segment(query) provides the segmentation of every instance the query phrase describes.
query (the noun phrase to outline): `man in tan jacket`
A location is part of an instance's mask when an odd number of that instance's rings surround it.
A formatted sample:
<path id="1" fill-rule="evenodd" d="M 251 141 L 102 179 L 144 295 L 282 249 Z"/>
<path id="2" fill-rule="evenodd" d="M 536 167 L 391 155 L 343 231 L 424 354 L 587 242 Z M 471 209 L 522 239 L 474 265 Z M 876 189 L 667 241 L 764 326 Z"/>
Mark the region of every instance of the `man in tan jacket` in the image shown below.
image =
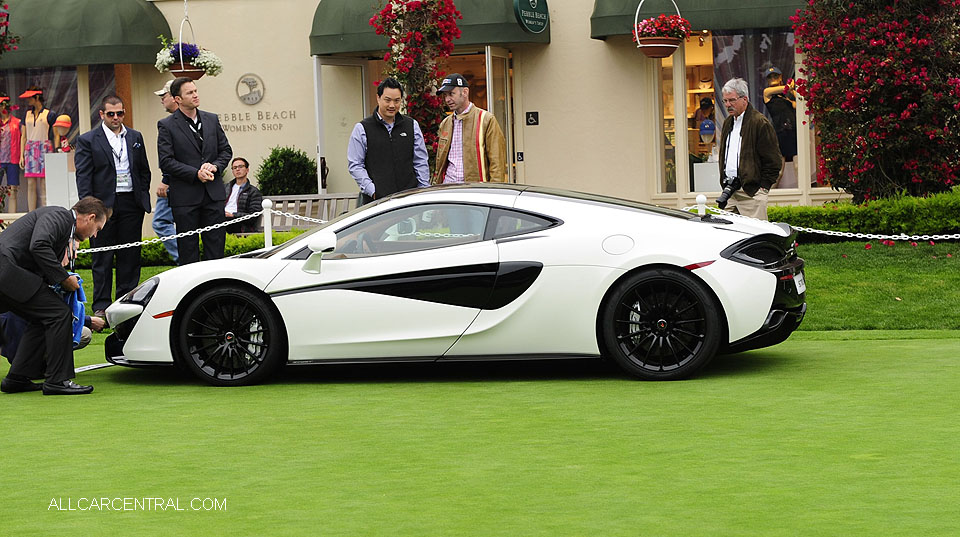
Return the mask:
<path id="1" fill-rule="evenodd" d="M 441 122 L 435 174 L 430 184 L 476 182 L 506 182 L 508 178 L 504 135 L 494 115 L 473 105 L 470 100 L 467 80 L 461 74 L 453 74 L 444 78 L 441 87 L 437 90 L 452 113 Z"/>

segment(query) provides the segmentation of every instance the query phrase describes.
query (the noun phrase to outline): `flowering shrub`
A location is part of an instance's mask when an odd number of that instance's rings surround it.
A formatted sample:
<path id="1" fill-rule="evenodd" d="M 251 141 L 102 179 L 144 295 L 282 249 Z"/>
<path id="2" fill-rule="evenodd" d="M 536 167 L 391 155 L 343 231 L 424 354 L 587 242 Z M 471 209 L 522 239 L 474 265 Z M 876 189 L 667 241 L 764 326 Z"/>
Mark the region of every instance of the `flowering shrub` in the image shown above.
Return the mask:
<path id="1" fill-rule="evenodd" d="M 180 67 L 181 61 L 185 64 L 189 63 L 196 67 L 203 69 L 206 74 L 216 76 L 222 72 L 223 66 L 222 61 L 213 52 L 190 43 L 174 43 L 169 41 L 163 36 L 159 36 L 163 47 L 157 54 L 155 66 L 159 72 L 168 72 L 171 68 L 176 69 Z"/>
<path id="2" fill-rule="evenodd" d="M 685 39 L 690 36 L 691 29 L 691 25 L 686 19 L 679 15 L 670 15 L 660 14 L 658 17 L 646 19 L 639 22 L 636 26 L 636 30 L 632 41 L 637 42 L 636 37 L 668 37 L 680 39 Z"/>
<path id="3" fill-rule="evenodd" d="M 960 183 L 960 144 L 956 143 L 960 121 L 960 0 L 810 0 L 809 6 L 792 17 L 799 50 L 807 56 L 796 88 L 806 99 L 820 138 L 817 179 L 851 193 L 857 202 L 903 193 L 919 195 L 945 191 Z"/>
<path id="4" fill-rule="evenodd" d="M 10 22 L 9 19 L 9 3 L 3 3 L 0 12 L 0 56 L 4 52 L 18 49 L 17 43 L 20 43 L 20 37 L 12 34 L 8 31 Z"/>
<path id="5" fill-rule="evenodd" d="M 461 36 L 456 20 L 463 17 L 456 9 L 452 0 L 388 0 L 386 4 L 369 22 L 378 34 L 388 37 L 388 50 L 383 58 L 386 64 L 384 75 L 393 77 L 400 81 L 404 88 L 406 101 L 406 113 L 419 122 L 430 157 L 429 161 L 432 168 L 438 141 L 438 127 L 444 116 L 442 101 L 436 94 L 435 87 L 445 74 L 439 70 L 439 62 L 452 53 L 455 40 Z"/>

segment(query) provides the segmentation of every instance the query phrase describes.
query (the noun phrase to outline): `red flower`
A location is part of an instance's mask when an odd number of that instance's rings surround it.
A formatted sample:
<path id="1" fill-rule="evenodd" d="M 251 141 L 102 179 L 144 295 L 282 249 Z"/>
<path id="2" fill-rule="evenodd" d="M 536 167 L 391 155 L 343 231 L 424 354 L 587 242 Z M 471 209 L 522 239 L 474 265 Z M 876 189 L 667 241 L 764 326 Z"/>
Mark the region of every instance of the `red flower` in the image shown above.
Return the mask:
<path id="1" fill-rule="evenodd" d="M 868 250 L 872 248 L 872 245 L 870 243 L 866 243 L 864 248 Z"/>

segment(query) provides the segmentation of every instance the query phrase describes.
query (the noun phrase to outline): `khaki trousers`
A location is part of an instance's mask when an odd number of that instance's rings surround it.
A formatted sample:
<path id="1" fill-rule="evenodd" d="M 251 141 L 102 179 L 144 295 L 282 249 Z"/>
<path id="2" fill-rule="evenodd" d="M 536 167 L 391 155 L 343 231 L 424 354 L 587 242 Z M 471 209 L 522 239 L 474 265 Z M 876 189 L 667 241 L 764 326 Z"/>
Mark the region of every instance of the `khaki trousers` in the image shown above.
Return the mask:
<path id="1" fill-rule="evenodd" d="M 726 210 L 757 219 L 767 220 L 767 209 L 768 191 L 761 188 L 752 198 L 741 189 L 735 192 L 728 201 L 728 205 Z"/>

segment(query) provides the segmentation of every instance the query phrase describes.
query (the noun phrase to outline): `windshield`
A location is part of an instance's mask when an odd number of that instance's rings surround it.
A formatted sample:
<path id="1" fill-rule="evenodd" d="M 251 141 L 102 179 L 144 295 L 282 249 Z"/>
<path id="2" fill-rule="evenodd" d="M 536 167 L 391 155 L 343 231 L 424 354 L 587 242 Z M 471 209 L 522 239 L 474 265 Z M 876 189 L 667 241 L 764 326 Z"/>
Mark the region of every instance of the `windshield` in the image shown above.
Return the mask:
<path id="1" fill-rule="evenodd" d="M 330 220 L 311 228 L 306 232 L 286 242 L 267 250 L 261 251 L 249 256 L 255 258 L 268 258 L 273 256 L 291 246 L 295 243 L 298 243 L 313 234 L 321 230 L 355 214 L 361 210 L 366 210 L 378 203 L 376 202 L 352 209 Z"/>

